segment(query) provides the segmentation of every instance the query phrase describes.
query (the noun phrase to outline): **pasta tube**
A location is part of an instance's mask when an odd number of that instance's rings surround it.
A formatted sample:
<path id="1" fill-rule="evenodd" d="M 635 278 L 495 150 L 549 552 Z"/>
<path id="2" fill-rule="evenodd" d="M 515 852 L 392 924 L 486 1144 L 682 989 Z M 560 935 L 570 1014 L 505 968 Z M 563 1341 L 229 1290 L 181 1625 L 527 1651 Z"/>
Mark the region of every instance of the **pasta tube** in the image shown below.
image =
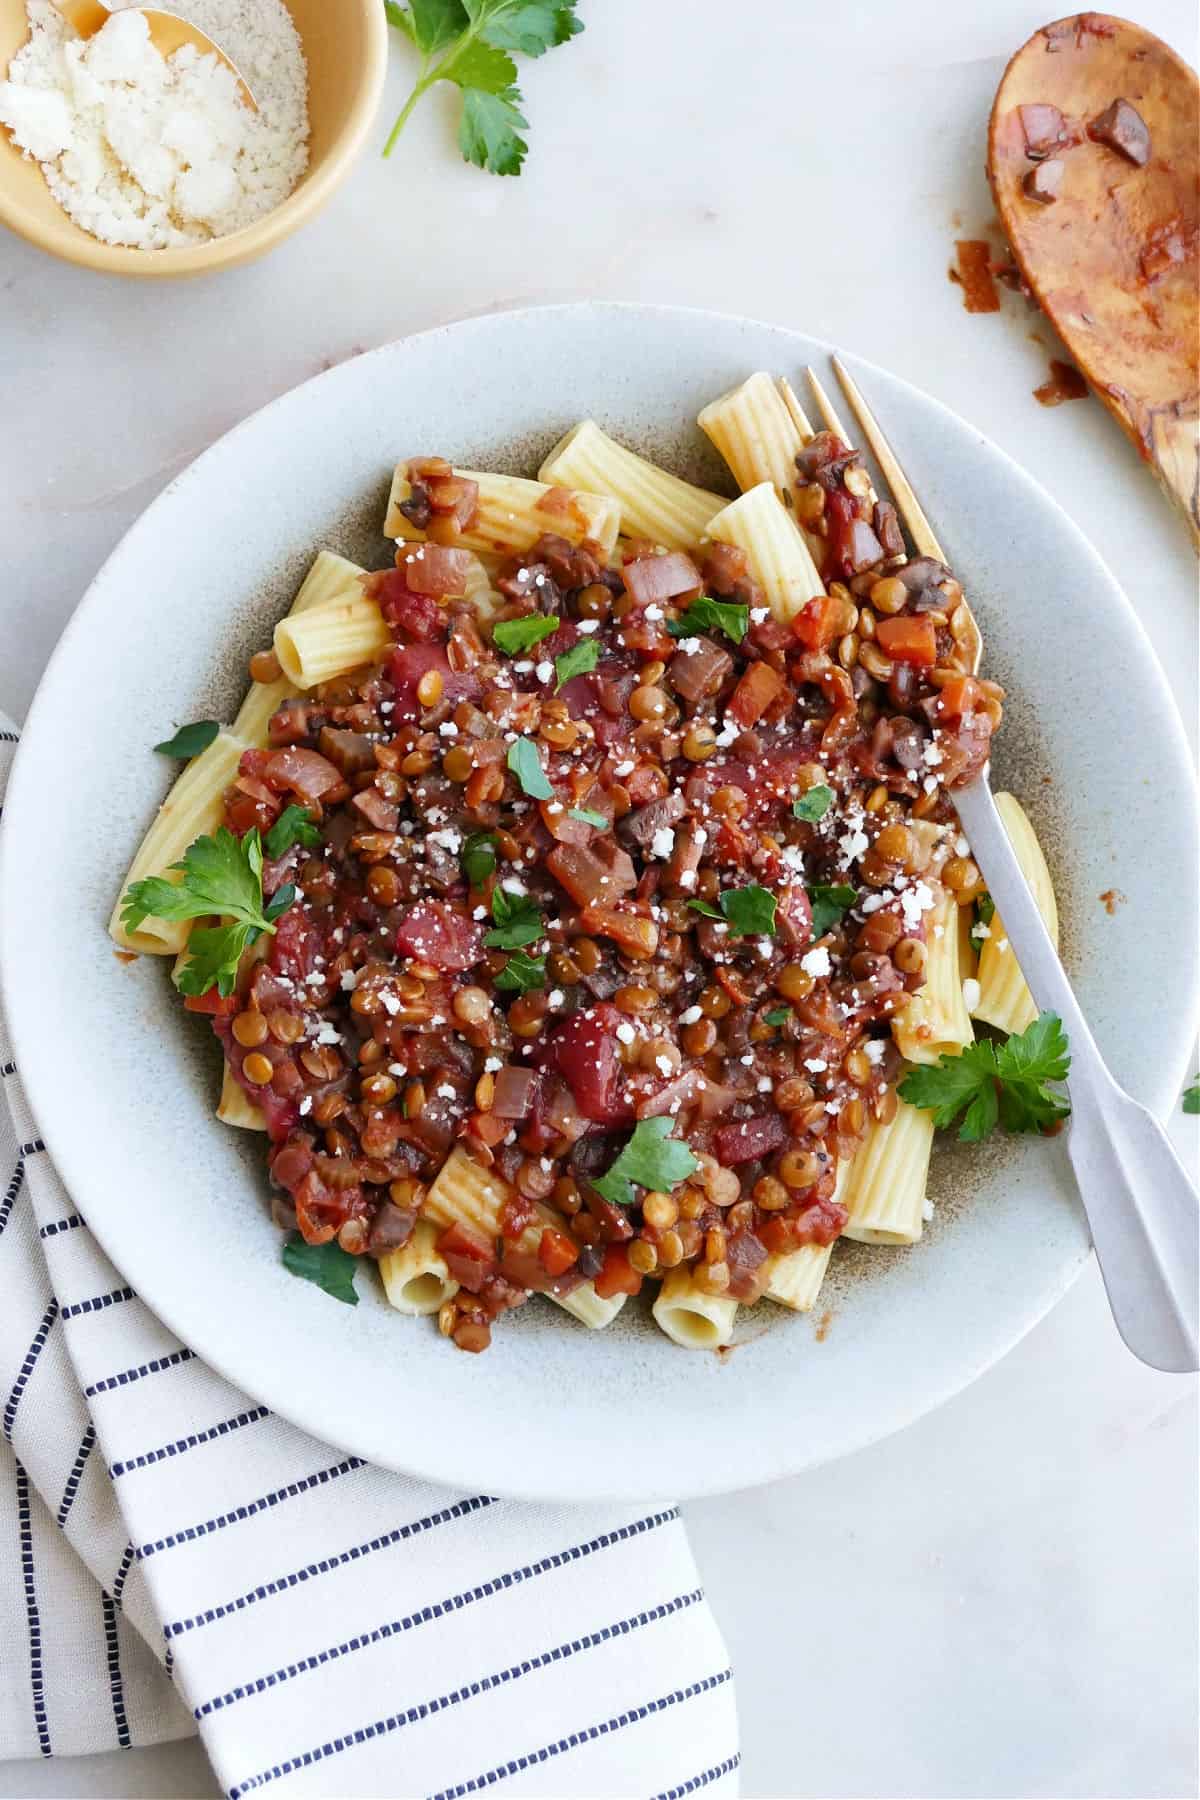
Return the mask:
<path id="1" fill-rule="evenodd" d="M 725 1296 L 709 1294 L 696 1285 L 689 1267 L 681 1266 L 666 1274 L 652 1308 L 652 1314 L 660 1329 L 677 1344 L 686 1349 L 714 1349 L 727 1345 L 731 1339 L 738 1302 Z"/>
<path id="2" fill-rule="evenodd" d="M 936 1063 L 942 1054 L 955 1054 L 975 1039 L 963 992 L 964 973 L 961 962 L 961 939 L 957 904 L 952 896 L 945 893 L 929 914 L 925 986 L 906 1001 L 892 1018 L 893 1039 L 907 1060 L 919 1063 Z"/>
<path id="3" fill-rule="evenodd" d="M 881 1245 L 914 1244 L 922 1234 L 926 1184 L 934 1131 L 932 1112 L 915 1108 L 900 1099 L 895 1117 L 886 1124 L 874 1122 L 854 1160 L 843 1198 L 849 1212 L 843 1235 L 858 1242 Z"/>
<path id="4" fill-rule="evenodd" d="M 220 1096 L 216 1111 L 217 1118 L 228 1126 L 257 1131 L 266 1131 L 266 1123 L 260 1108 L 252 1101 L 226 1064 L 224 1071 Z"/>
<path id="5" fill-rule="evenodd" d="M 128 932 L 120 920 L 124 896 L 130 884 L 153 875 L 177 882 L 180 878 L 173 868 L 196 837 L 213 834 L 222 820 L 224 791 L 236 776 L 240 759 L 248 744 L 223 729 L 209 746 L 184 768 L 159 810 L 122 883 L 109 926 L 109 934 L 121 948 L 141 953 L 178 955 L 187 939 L 192 921 L 168 921 L 149 915 L 134 932 Z"/>
<path id="6" fill-rule="evenodd" d="M 410 1316 L 424 1316 L 434 1313 L 458 1291 L 459 1283 L 452 1278 L 445 1262 L 436 1249 L 436 1228 L 422 1218 L 417 1223 L 408 1241 L 400 1248 L 379 1257 L 379 1268 L 388 1302 L 395 1309 Z"/>
<path id="7" fill-rule="evenodd" d="M 795 458 L 804 441 L 772 377 L 761 370 L 705 407 L 696 420 L 729 466 L 742 492 L 764 482 L 773 483 L 781 500 L 790 493 L 796 478 Z"/>
<path id="8" fill-rule="evenodd" d="M 827 1245 L 809 1244 L 789 1253 L 770 1255 L 766 1265 L 767 1280 L 763 1291 L 765 1297 L 797 1311 L 809 1311 L 814 1305 L 826 1274 L 836 1241 Z M 832 1198 L 836 1201 L 843 1202 L 853 1159 L 844 1158 L 839 1161 Z"/>
<path id="9" fill-rule="evenodd" d="M 748 491 L 709 521 L 708 531 L 711 538 L 740 547 L 748 558 L 750 572 L 762 588 L 768 604 L 776 617 L 786 622 L 793 618 L 810 599 L 825 592 L 823 583 L 804 540 L 770 482 L 763 482 Z"/>
<path id="10" fill-rule="evenodd" d="M 1037 1009 L 1008 940 L 999 913 L 994 913 L 980 951 L 978 969 L 979 997 L 973 1010 L 974 1016 L 1008 1033 L 1024 1031 L 1037 1016 Z M 1059 925 L 1056 900 L 1049 871 L 1033 826 L 1014 796 L 1002 792 L 993 796 L 1016 855 L 1055 946 L 1059 940 Z"/>
<path id="11" fill-rule="evenodd" d="M 440 1230 L 459 1222 L 490 1242 L 499 1236 L 502 1207 L 511 1190 L 499 1176 L 482 1168 L 461 1145 L 454 1147 L 426 1194 L 424 1215 Z M 566 1296 L 546 1296 L 590 1328 L 598 1330 L 608 1325 L 621 1309 L 626 1296 L 599 1297 L 591 1282 L 582 1282 Z M 536 1219 L 527 1228 L 518 1243 L 521 1250 L 535 1255 L 545 1226 L 562 1224 L 551 1209 L 538 1205 Z"/>
<path id="12" fill-rule="evenodd" d="M 618 503 L 604 492 L 577 491 L 584 484 L 565 479 L 535 481 L 510 475 L 457 469 L 454 474 L 479 486 L 475 519 L 456 541 L 460 547 L 482 553 L 521 553 L 529 550 L 544 533 L 554 533 L 574 543 L 593 540 L 607 559 L 616 541 L 620 519 Z M 423 542 L 426 532 L 412 525 L 399 507 L 412 493 L 404 463 L 395 470 L 384 527 L 386 537 Z M 554 489 L 571 488 L 568 503 L 560 506 Z"/>
<path id="13" fill-rule="evenodd" d="M 693 549 L 707 530 L 708 521 L 727 504 L 723 497 L 698 488 L 665 470 L 613 440 L 590 418 L 575 426 L 554 446 L 538 472 L 542 481 L 574 485 L 613 496 L 619 510 L 621 533 L 675 550 Z"/>
<path id="14" fill-rule="evenodd" d="M 376 602 L 362 595 L 333 600 L 298 616 L 288 615 L 275 627 L 274 648 L 286 676 L 298 689 L 308 689 L 377 659 L 391 642 L 389 631 Z"/>
<path id="15" fill-rule="evenodd" d="M 357 598 L 361 596 L 360 580 L 365 571 L 358 565 L 327 550 L 321 549 L 301 586 L 287 616 L 292 617 L 340 598 Z M 234 734 L 253 747 L 266 747 L 267 729 L 271 717 L 287 699 L 296 697 L 299 689 L 285 676 L 268 683 L 254 682 L 248 691 L 232 727 Z"/>

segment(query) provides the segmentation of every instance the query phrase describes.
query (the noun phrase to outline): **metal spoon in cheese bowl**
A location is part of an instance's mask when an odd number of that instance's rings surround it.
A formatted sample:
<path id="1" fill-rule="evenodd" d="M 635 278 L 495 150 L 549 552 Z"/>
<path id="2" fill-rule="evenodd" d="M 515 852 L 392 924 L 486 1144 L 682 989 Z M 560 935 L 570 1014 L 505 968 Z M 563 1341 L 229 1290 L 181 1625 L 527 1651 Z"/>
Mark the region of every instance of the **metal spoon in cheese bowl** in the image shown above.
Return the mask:
<path id="1" fill-rule="evenodd" d="M 187 44 L 203 55 L 213 54 L 228 67 L 237 79 L 242 100 L 254 111 L 258 110 L 252 91 L 232 59 L 200 29 L 184 19 L 165 11 L 149 8 L 137 8 L 147 23 L 151 43 L 161 56 L 168 57 Z M 112 16 L 110 9 L 99 0 L 54 0 L 56 8 L 82 38 L 87 39 L 97 34 Z"/>

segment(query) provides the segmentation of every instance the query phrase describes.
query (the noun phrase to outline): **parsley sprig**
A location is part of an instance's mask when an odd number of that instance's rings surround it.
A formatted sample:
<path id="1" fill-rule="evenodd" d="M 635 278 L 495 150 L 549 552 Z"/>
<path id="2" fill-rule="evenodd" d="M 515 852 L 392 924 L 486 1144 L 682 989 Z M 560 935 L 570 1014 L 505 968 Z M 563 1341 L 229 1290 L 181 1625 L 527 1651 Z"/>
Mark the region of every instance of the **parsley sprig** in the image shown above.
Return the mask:
<path id="1" fill-rule="evenodd" d="M 529 145 L 519 133 L 529 125 L 523 114 L 514 53 L 536 58 L 584 30 L 576 14 L 577 0 L 408 0 L 407 4 L 384 0 L 388 20 L 407 37 L 421 55 L 418 78 L 389 135 L 383 154 L 388 157 L 419 100 L 437 83 L 446 80 L 459 88 L 463 102 L 457 142 L 465 160 L 496 175 L 519 175 Z"/>
<path id="2" fill-rule="evenodd" d="M 717 907 L 699 898 L 687 901 L 688 907 L 707 917 L 727 920 L 729 927 L 729 935 L 733 938 L 754 935 L 774 935 L 776 931 L 776 896 L 756 883 L 744 887 L 726 889 L 719 894 Z"/>
<path id="3" fill-rule="evenodd" d="M 665 1116 L 638 1122 L 630 1139 L 605 1175 L 592 1179 L 591 1185 L 606 1199 L 615 1205 L 628 1206 L 634 1203 L 633 1183 L 653 1191 L 668 1191 L 696 1171 L 700 1164 L 686 1143 L 670 1136 L 673 1121 Z"/>
<path id="4" fill-rule="evenodd" d="M 335 1241 L 313 1246 L 297 1234 L 293 1234 L 283 1245 L 282 1262 L 291 1274 L 315 1284 L 327 1295 L 349 1305 L 357 1305 L 359 1300 L 354 1281 L 359 1259 L 343 1250 Z"/>
<path id="5" fill-rule="evenodd" d="M 173 978 L 183 994 L 199 997 L 215 985 L 223 998 L 232 994 L 242 953 L 263 933 L 273 934 L 275 922 L 296 898 L 296 888 L 289 882 L 264 905 L 262 886 L 263 851 L 258 830 L 253 828 L 240 840 L 223 825 L 214 837 L 200 836 L 187 850 L 182 861 L 172 866 L 183 876 L 177 885 L 161 877 L 148 877 L 131 885 L 123 898 L 122 921 L 128 931 L 135 931 L 149 915 L 169 921 L 219 916 L 222 924 L 194 928 L 188 939 L 188 960 Z"/>
<path id="6" fill-rule="evenodd" d="M 511 894 L 498 883 L 491 895 L 491 912 L 495 927 L 485 934 L 484 942 L 489 948 L 518 949 L 536 941 L 545 935 L 545 925 L 537 902 L 528 894 Z"/>
<path id="7" fill-rule="evenodd" d="M 669 634 L 677 638 L 685 638 L 707 630 L 720 631 L 737 645 L 742 642 L 749 627 L 749 605 L 739 603 L 718 601 L 708 596 L 702 595 L 691 601 L 684 613 L 678 619 L 668 620 L 667 627 Z"/>
<path id="8" fill-rule="evenodd" d="M 912 1068 L 898 1088 L 900 1096 L 914 1106 L 933 1112 L 935 1126 L 948 1129 L 963 1114 L 957 1136 L 961 1141 L 974 1142 L 986 1137 L 999 1123 L 1009 1133 L 1041 1133 L 1068 1116 L 1070 1107 L 1066 1097 L 1046 1084 L 1065 1081 L 1070 1068 L 1069 1044 L 1058 1015 L 1045 1011 L 1023 1033 L 1010 1035 L 1003 1043 L 980 1039 L 955 1056 L 943 1054 L 936 1065 Z"/>

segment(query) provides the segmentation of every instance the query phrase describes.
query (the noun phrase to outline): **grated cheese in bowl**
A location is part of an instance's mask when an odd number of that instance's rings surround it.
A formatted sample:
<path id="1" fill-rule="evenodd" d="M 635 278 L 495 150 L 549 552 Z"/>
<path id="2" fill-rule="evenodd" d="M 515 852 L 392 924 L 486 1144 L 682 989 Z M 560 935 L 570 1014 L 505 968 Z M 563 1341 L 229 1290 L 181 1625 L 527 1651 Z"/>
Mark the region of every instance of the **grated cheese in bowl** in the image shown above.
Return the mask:
<path id="1" fill-rule="evenodd" d="M 26 155 L 37 161 L 56 200 L 80 227 L 103 242 L 151 250 L 201 243 L 247 226 L 280 204 L 294 189 L 308 165 L 307 70 L 299 38 L 283 0 L 177 0 L 171 9 L 199 27 L 238 65 L 256 98 L 258 113 L 242 102 L 236 79 L 219 59 L 186 46 L 164 59 L 150 42 L 146 20 L 125 0 L 95 37 L 82 41 L 48 0 L 25 0 L 31 33 L 0 82 L 0 120 Z"/>

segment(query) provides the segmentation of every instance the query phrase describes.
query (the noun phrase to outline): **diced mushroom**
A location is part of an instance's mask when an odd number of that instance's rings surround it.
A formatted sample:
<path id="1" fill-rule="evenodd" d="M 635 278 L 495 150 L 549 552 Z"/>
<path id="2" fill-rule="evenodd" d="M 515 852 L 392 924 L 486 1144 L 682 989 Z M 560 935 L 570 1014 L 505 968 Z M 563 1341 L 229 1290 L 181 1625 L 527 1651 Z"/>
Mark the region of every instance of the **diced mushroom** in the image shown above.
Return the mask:
<path id="1" fill-rule="evenodd" d="M 1041 162 L 1027 172 L 1022 183 L 1022 191 L 1029 200 L 1042 205 L 1053 204 L 1058 199 L 1066 164 L 1061 159 L 1052 158 Z"/>
<path id="2" fill-rule="evenodd" d="M 623 839 L 648 852 L 659 829 L 672 828 L 685 812 L 685 801 L 680 793 L 674 792 L 658 800 L 650 802 L 630 813 L 621 823 L 620 829 Z"/>
<path id="3" fill-rule="evenodd" d="M 1095 141 L 1104 143 L 1137 167 L 1143 167 L 1149 162 L 1152 151 L 1150 134 L 1144 120 L 1134 106 L 1124 98 L 1116 98 L 1088 127 L 1088 135 Z"/>
<path id="4" fill-rule="evenodd" d="M 1071 140 L 1064 116 L 1058 107 L 1047 103 L 1021 104 L 1018 111 L 1025 143 L 1027 157 L 1031 160 L 1040 160 Z"/>
<path id="5" fill-rule="evenodd" d="M 677 651 L 669 666 L 670 683 L 678 695 L 688 704 L 693 705 L 718 693 L 732 670 L 733 660 L 730 654 L 707 637 L 696 637 L 694 649 Z"/>

